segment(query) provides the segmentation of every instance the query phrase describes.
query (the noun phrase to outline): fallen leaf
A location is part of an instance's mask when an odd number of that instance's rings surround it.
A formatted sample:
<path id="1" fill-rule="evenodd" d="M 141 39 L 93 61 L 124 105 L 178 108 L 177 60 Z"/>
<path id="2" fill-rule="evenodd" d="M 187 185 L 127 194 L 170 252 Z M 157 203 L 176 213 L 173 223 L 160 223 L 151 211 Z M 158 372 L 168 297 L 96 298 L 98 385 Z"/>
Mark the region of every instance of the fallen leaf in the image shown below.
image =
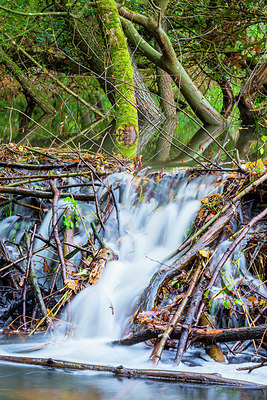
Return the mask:
<path id="1" fill-rule="evenodd" d="M 209 251 L 207 250 L 200 250 L 199 253 L 202 257 L 207 258 L 211 257 L 210 256 Z"/>

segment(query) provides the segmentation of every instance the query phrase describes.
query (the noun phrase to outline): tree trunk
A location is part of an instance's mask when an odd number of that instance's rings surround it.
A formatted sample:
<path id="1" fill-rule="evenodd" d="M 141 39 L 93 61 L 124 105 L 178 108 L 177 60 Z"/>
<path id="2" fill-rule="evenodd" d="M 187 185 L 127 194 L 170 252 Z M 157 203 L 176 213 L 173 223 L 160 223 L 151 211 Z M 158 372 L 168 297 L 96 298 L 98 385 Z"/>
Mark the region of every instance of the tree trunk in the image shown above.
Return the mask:
<path id="1" fill-rule="evenodd" d="M 115 143 L 121 152 L 126 156 L 135 156 L 138 140 L 138 123 L 136 101 L 134 91 L 134 86 L 133 71 L 127 45 L 120 22 L 116 4 L 114 0 L 99 0 L 96 4 L 96 8 L 99 18 L 101 26 L 106 43 L 107 49 L 112 65 L 111 67 L 115 82 L 115 110 L 116 114 Z"/>
<path id="2" fill-rule="evenodd" d="M 55 110 L 51 104 L 45 99 L 44 95 L 42 95 L 40 91 L 36 89 L 32 83 L 30 82 L 17 65 L 5 52 L 0 45 L 0 63 L 4 64 L 14 77 L 21 85 L 25 94 L 31 97 L 31 98 L 45 113 L 50 114 L 55 113 Z"/>
<path id="3" fill-rule="evenodd" d="M 108 55 L 104 44 L 96 33 L 95 21 L 91 15 L 84 17 L 74 18 L 70 15 L 64 17 L 66 25 L 72 36 L 72 39 L 79 49 L 83 54 L 86 64 L 90 66 L 90 70 L 94 73 L 112 105 L 116 104 L 115 96 L 117 84 L 119 91 L 122 80 L 124 80 L 122 74 L 119 77 L 119 81 L 114 78 L 111 66 L 111 61 Z M 135 95 L 138 108 L 138 116 L 146 125 L 147 121 L 152 121 L 155 125 L 162 116 L 159 108 L 154 100 L 141 75 L 137 67 L 132 63 L 134 82 Z M 56 5 L 58 11 L 64 11 L 69 10 L 69 8 L 67 0 L 61 0 L 60 5 Z M 78 14 L 79 10 L 76 11 L 72 8 L 71 10 L 72 14 Z"/>
<path id="4" fill-rule="evenodd" d="M 166 33 L 161 29 L 153 18 L 142 18 L 142 24 L 154 37 L 161 49 L 161 54 L 146 42 L 131 23 L 126 18 L 131 19 L 134 15 L 123 8 L 119 8 L 120 12 L 123 29 L 127 37 L 132 44 L 143 52 L 148 59 L 167 72 L 172 78 L 198 118 L 206 125 L 225 125 L 225 121 L 209 103 L 195 85 L 190 78 L 177 58 L 172 45 Z"/>
<path id="5" fill-rule="evenodd" d="M 235 101 L 235 97 L 233 91 L 231 83 L 229 80 L 228 80 L 225 79 L 219 82 L 218 82 L 221 88 L 223 96 L 223 104 L 221 112 L 222 117 L 223 116 L 227 119 L 230 115 L 233 109 Z"/>
<path id="6" fill-rule="evenodd" d="M 267 83 L 267 62 L 266 62 L 260 66 L 250 78 L 246 83 L 245 87 L 241 91 L 237 99 L 238 103 L 238 107 L 240 112 L 241 120 L 243 125 L 253 125 L 255 122 L 255 118 L 260 115 L 254 108 L 253 101 L 253 97 L 258 93 L 262 91 Z"/>

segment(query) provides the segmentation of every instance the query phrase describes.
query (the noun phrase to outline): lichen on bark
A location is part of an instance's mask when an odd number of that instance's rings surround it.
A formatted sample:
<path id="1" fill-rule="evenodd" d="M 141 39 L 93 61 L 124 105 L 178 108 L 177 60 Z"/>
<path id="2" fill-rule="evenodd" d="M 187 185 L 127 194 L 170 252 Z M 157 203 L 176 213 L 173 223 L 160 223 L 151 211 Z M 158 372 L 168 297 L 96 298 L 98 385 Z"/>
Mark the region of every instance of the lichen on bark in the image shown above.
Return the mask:
<path id="1" fill-rule="evenodd" d="M 138 122 L 136 102 L 134 90 L 133 68 L 132 67 L 126 40 L 121 26 L 116 4 L 114 0 L 97 0 L 97 9 L 105 39 L 109 56 L 112 64 L 112 74 L 116 85 L 115 100 L 116 121 L 115 136 L 116 147 L 126 156 L 135 156 L 138 139 Z"/>

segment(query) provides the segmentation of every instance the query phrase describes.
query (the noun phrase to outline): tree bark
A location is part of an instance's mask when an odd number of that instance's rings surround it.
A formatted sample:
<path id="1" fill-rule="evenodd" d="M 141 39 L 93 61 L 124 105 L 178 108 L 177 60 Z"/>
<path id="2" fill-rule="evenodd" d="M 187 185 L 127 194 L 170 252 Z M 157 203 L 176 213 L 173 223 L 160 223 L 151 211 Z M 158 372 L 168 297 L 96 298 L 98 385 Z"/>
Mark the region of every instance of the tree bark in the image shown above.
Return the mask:
<path id="1" fill-rule="evenodd" d="M 100 31 L 96 32 L 96 19 L 90 15 L 85 17 L 79 15 L 79 18 L 74 18 L 70 15 L 64 16 L 64 20 L 68 29 L 72 35 L 72 39 L 83 55 L 85 64 L 90 66 L 90 71 L 94 73 L 99 83 L 112 105 L 116 104 L 115 96 L 116 92 L 115 87 L 122 82 L 115 80 L 112 72 L 111 61 L 108 56 L 104 43 L 100 38 Z M 138 116 L 142 123 L 146 126 L 149 120 L 156 125 L 162 116 L 161 112 L 145 83 L 136 65 L 132 62 L 135 95 L 138 109 Z M 58 11 L 64 11 L 69 9 L 67 0 L 61 0 L 60 5 L 56 5 Z M 71 9 L 73 15 L 78 14 L 79 10 Z M 141 140 L 144 144 L 146 139 L 142 140 L 142 136 L 143 130 L 141 130 Z M 139 145 L 139 150 L 144 146 Z M 122 80 L 122 76 L 120 76 L 119 80 Z M 150 134 L 149 139 L 152 139 Z"/>
<path id="2" fill-rule="evenodd" d="M 120 6 L 119 10 L 124 31 L 127 37 L 132 44 L 143 52 L 147 58 L 168 73 L 176 84 L 198 118 L 206 125 L 225 125 L 225 121 L 209 103 L 195 85 L 186 72 L 177 58 L 171 43 L 166 33 L 159 27 L 157 22 L 152 18 L 144 17 L 138 14 L 132 13 Z M 132 24 L 131 20 L 141 25 L 153 35 L 161 49 L 161 53 L 156 50 L 145 41 Z"/>
<path id="3" fill-rule="evenodd" d="M 255 94 L 261 92 L 267 84 L 267 62 L 266 62 L 260 66 L 246 83 L 245 88 L 244 86 L 237 98 L 237 102 L 240 113 L 241 119 L 243 125 L 251 125 L 255 124 L 255 120 L 259 113 L 254 109 L 253 100 Z"/>
<path id="4" fill-rule="evenodd" d="M 223 96 L 223 104 L 221 112 L 222 117 L 223 116 L 227 119 L 230 115 L 233 109 L 235 101 L 235 97 L 234 95 L 232 86 L 230 80 L 225 79 L 221 81 L 219 81 L 219 84 L 221 88 Z"/>
<path id="5" fill-rule="evenodd" d="M 115 143 L 120 151 L 126 156 L 135 156 L 138 140 L 138 123 L 136 101 L 134 91 L 134 86 L 133 71 L 126 41 L 122 29 L 116 4 L 114 0 L 99 0 L 96 4 L 96 9 L 101 28 L 105 39 L 107 50 L 111 63 L 112 74 L 115 82 L 115 91 L 114 95 L 115 99 L 116 124 L 115 131 Z"/>

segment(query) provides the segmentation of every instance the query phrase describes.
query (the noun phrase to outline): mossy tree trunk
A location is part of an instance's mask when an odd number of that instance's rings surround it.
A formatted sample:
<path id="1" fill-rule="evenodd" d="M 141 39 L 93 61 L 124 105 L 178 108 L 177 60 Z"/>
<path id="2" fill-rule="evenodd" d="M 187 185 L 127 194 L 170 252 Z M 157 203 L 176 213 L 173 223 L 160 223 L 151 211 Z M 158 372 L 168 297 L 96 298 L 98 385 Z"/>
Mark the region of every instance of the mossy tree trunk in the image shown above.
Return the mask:
<path id="1" fill-rule="evenodd" d="M 72 11 L 69 15 L 64 15 L 64 21 L 73 41 L 83 56 L 83 61 L 95 75 L 98 80 L 101 87 L 106 94 L 111 104 L 115 107 L 116 101 L 115 97 L 116 87 L 121 91 L 121 81 L 124 80 L 122 71 L 119 77 L 120 81 L 116 80 L 111 65 L 113 61 L 107 53 L 104 40 L 100 38 L 100 33 L 96 31 L 97 27 L 95 25 L 96 21 L 94 15 L 100 14 L 96 12 L 81 16 L 80 6 L 71 6 L 67 0 L 60 0 L 60 2 L 55 4 L 55 11 Z M 145 125 L 151 122 L 156 125 L 163 116 L 159 108 L 155 102 L 138 69 L 132 61 L 135 95 L 138 109 L 139 127 L 140 123 Z M 79 18 L 74 18 L 73 15 L 79 15 Z M 143 136 L 143 128 L 140 135 Z M 156 132 L 151 132 L 152 136 Z"/>
<path id="2" fill-rule="evenodd" d="M 116 121 L 115 136 L 116 145 L 121 152 L 126 156 L 135 155 L 138 139 L 138 120 L 136 102 L 134 90 L 134 84 L 133 71 L 131 62 L 125 37 L 120 23 L 120 19 L 115 1 L 113 0 L 98 0 L 96 7 L 106 44 L 109 57 L 111 61 L 112 74 L 115 81 L 115 117 Z"/>

